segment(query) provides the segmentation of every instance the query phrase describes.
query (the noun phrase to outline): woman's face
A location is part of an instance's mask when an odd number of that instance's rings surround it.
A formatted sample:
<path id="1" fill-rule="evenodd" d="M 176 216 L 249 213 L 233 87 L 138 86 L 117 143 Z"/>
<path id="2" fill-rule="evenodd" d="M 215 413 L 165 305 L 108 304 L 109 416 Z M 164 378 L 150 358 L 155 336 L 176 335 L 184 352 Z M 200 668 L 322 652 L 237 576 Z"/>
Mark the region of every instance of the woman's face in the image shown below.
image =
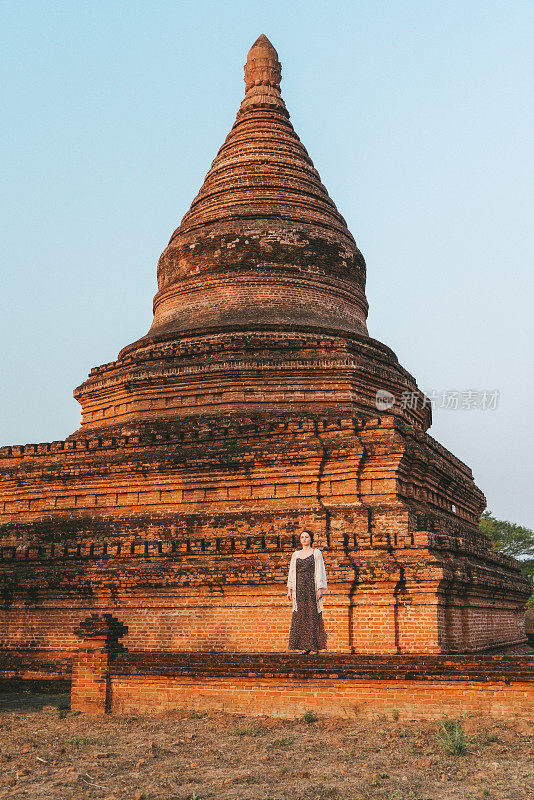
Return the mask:
<path id="1" fill-rule="evenodd" d="M 305 531 L 303 531 L 300 536 L 300 541 L 303 547 L 307 547 L 310 546 L 311 542 L 311 538 L 309 534 Z"/>

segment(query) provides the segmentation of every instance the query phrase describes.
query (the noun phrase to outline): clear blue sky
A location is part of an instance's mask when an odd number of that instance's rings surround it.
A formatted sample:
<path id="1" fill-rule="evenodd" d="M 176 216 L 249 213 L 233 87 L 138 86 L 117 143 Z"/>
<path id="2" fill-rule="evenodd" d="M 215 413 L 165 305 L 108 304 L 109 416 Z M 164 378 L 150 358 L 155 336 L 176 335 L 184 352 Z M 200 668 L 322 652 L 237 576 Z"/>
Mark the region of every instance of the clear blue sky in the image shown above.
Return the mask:
<path id="1" fill-rule="evenodd" d="M 533 341 L 534 163 L 533 151 L 534 3 L 510 0 L 313 2 L 111 2 L 4 1 L 0 5 L 1 154 L 2 364 L 0 439 L 3 444 L 60 440 L 78 427 L 81 413 L 71 394 L 93 366 L 115 359 L 120 348 L 145 333 L 150 324 L 157 258 L 189 205 L 232 123 L 244 91 L 243 66 L 248 48 L 264 32 L 277 48 L 283 68 L 282 90 L 294 125 L 368 262 L 369 333 L 390 346 L 425 391 L 499 389 L 500 401 L 496 411 L 436 410 L 431 434 L 469 464 L 495 515 L 534 527 Z"/>

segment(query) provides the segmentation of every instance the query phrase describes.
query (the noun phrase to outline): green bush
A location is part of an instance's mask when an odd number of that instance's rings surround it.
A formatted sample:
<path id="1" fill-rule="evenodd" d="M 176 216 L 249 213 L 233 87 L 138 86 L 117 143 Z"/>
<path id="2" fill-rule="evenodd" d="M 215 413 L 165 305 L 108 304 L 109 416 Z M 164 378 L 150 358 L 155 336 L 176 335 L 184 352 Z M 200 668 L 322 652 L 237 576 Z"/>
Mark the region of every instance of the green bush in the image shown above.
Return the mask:
<path id="1" fill-rule="evenodd" d="M 440 743 L 446 751 L 455 756 L 460 756 L 465 755 L 467 751 L 468 741 L 461 722 L 456 718 L 450 718 L 444 717 L 440 723 L 440 730 L 438 734 L 438 739 Z"/>

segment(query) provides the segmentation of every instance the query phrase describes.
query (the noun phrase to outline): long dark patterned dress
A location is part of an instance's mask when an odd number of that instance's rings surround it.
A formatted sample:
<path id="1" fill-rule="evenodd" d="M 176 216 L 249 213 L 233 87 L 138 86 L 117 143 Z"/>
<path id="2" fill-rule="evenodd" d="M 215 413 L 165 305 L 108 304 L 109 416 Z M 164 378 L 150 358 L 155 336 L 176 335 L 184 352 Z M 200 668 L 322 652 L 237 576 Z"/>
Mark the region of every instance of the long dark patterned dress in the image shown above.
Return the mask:
<path id="1" fill-rule="evenodd" d="M 289 639 L 289 650 L 326 650 L 326 634 L 323 621 L 322 614 L 317 611 L 317 604 L 315 584 L 315 562 L 313 554 L 304 559 L 296 558 L 296 593 L 297 611 L 293 611 Z"/>

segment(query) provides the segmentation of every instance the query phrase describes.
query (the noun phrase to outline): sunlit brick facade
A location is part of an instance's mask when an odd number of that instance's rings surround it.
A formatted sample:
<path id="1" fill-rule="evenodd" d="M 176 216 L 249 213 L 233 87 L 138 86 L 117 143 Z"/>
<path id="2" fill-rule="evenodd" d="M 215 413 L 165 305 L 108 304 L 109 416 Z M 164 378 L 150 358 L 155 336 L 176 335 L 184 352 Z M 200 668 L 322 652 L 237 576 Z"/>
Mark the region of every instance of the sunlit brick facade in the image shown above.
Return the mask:
<path id="1" fill-rule="evenodd" d="M 313 531 L 324 556 L 329 584 L 324 614 L 330 652 L 371 654 L 471 652 L 524 642 L 523 607 L 530 590 L 513 560 L 494 552 L 477 524 L 486 503 L 468 467 L 430 437 L 431 407 L 392 351 L 368 335 L 364 260 L 292 126 L 280 92 L 281 72 L 275 49 L 261 36 L 249 53 L 245 70 L 246 94 L 233 127 L 215 159 L 199 193 L 160 258 L 153 324 L 147 335 L 122 350 L 116 361 L 96 368 L 75 392 L 84 412 L 81 428 L 64 441 L 0 449 L 2 646 L 14 654 L 42 653 L 59 660 L 78 646 L 74 629 L 92 612 L 109 612 L 127 626 L 129 650 L 275 652 L 286 650 L 291 610 L 285 596 L 286 572 L 302 526 Z M 376 391 L 389 391 L 397 400 L 391 408 L 376 408 Z M 403 408 L 403 392 L 415 400 Z"/>

